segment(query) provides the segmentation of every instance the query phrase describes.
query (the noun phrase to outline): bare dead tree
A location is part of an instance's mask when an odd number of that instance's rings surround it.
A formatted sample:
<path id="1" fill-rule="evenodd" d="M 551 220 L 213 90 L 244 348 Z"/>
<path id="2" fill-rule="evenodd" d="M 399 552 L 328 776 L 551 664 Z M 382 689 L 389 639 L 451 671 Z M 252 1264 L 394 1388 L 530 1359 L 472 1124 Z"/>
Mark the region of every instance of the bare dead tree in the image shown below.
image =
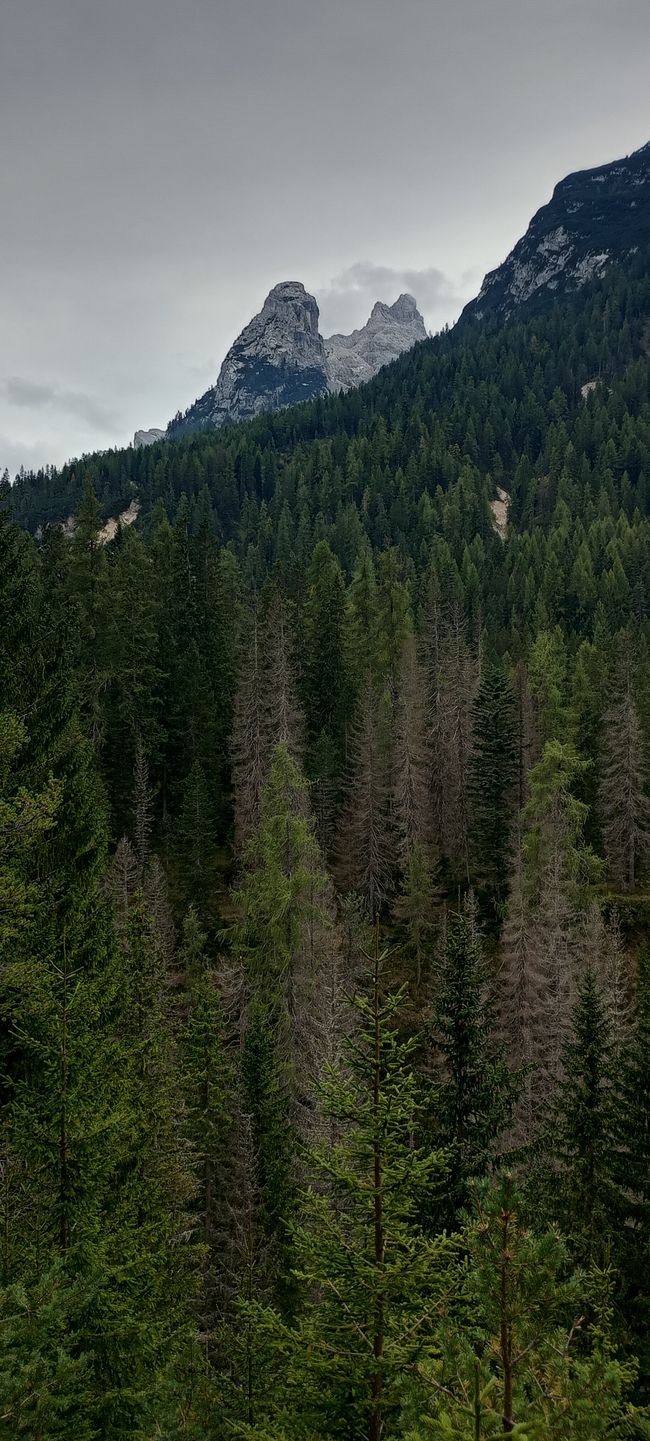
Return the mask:
<path id="1" fill-rule="evenodd" d="M 269 773 L 274 747 L 281 742 L 285 743 L 293 759 L 301 765 L 304 753 L 304 720 L 297 694 L 294 638 L 282 597 L 277 593 L 271 600 L 266 616 L 262 617 L 258 601 L 254 601 L 241 661 L 235 699 L 231 751 L 236 845 L 240 853 L 258 823 L 261 789 Z"/>
<path id="2" fill-rule="evenodd" d="M 169 899 L 167 882 L 161 862 L 155 856 L 150 860 L 145 873 L 142 889 L 148 912 L 150 916 L 157 945 L 162 959 L 169 971 L 172 965 L 176 948 L 176 933 Z"/>
<path id="3" fill-rule="evenodd" d="M 398 858 L 403 874 L 407 871 L 409 860 L 415 846 L 429 846 L 432 839 L 430 796 L 431 776 L 431 759 L 427 729 L 427 713 L 424 675 L 418 657 L 415 637 L 411 634 L 405 639 L 400 663 L 394 709 L 394 729 L 392 779 L 392 806 Z"/>
<path id="4" fill-rule="evenodd" d="M 604 715 L 598 794 L 598 803 L 605 856 L 612 880 L 624 890 L 634 890 L 639 868 L 650 859 L 650 800 L 647 793 L 648 775 L 642 730 L 632 688 L 630 670 L 628 666 L 622 691 Z"/>
<path id="5" fill-rule="evenodd" d="M 394 870 L 389 806 L 390 796 L 387 737 L 380 713 L 381 704 L 371 682 L 368 678 L 363 686 L 350 737 L 350 757 L 346 799 L 338 836 L 336 872 L 340 890 L 357 892 L 364 899 L 371 920 L 376 917 L 392 887 Z"/>
<path id="6" fill-rule="evenodd" d="M 140 872 L 137 858 L 128 839 L 124 836 L 119 842 L 109 867 L 106 878 L 106 889 L 113 902 L 116 931 L 121 940 L 125 940 L 128 930 L 132 902 L 140 881 Z"/>
<path id="7" fill-rule="evenodd" d="M 478 679 L 478 663 L 467 642 L 465 616 L 458 602 L 443 609 L 436 606 L 429 617 L 425 635 L 424 651 L 429 705 L 429 728 L 428 741 L 433 759 L 432 778 L 432 810 L 437 833 L 435 839 L 443 853 L 462 868 L 469 880 L 468 832 L 469 828 L 468 787 L 472 726 L 472 703 Z"/>
<path id="8" fill-rule="evenodd" d="M 545 855 L 534 895 L 527 886 L 520 844 L 510 884 L 510 896 L 503 934 L 498 990 L 498 1009 L 500 1029 L 512 1069 L 521 1070 L 521 1084 L 510 1139 L 514 1145 L 529 1144 L 539 1131 L 544 1112 L 562 1080 L 564 1048 L 570 1035 L 582 958 L 583 915 L 576 910 L 567 872 L 562 827 L 549 827 Z"/>
<path id="9" fill-rule="evenodd" d="M 613 1060 L 618 1062 L 633 1027 L 635 983 L 631 958 L 624 945 L 618 913 L 615 909 L 606 921 L 598 905 L 593 903 L 584 916 L 581 944 L 583 951 L 583 967 L 591 966 L 598 981 L 609 1026 Z"/>
<path id="10" fill-rule="evenodd" d="M 143 875 L 148 858 L 153 819 L 153 795 L 149 785 L 149 774 L 148 763 L 141 737 L 138 735 L 136 742 L 134 768 L 133 813 L 133 834 L 135 853 L 140 870 L 140 875 Z"/>
<path id="11" fill-rule="evenodd" d="M 527 669 L 523 661 L 519 661 L 514 669 L 512 681 L 515 698 L 517 747 L 517 799 L 519 810 L 522 810 L 528 798 L 528 778 L 531 770 L 540 758 L 541 752 L 541 737 L 536 723 L 534 702 L 531 692 Z"/>

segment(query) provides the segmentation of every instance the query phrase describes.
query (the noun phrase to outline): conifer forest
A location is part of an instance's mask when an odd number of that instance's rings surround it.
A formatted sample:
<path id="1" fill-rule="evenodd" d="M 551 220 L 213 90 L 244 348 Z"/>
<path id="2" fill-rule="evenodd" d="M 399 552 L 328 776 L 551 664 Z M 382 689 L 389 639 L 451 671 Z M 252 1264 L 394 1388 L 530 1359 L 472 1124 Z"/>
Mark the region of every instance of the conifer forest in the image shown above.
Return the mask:
<path id="1" fill-rule="evenodd" d="M 4 480 L 0 527 L 0 1437 L 12 1441 L 353 1441 L 585 1441 L 650 1437 L 650 270 L 644 249 L 573 294 L 498 321 L 469 319 L 410 350 L 363 387 L 218 430 L 203 430 Z M 137 500 L 138 518 L 106 543 L 101 528 Z"/>

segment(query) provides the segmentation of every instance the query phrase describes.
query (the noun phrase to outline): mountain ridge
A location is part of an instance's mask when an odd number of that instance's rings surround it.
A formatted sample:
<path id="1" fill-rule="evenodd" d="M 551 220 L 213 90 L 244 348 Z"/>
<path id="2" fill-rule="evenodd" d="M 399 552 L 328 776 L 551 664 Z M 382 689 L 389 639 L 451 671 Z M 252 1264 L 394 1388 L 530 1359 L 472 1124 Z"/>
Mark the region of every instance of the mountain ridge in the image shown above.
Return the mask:
<path id="1" fill-rule="evenodd" d="M 625 158 L 568 174 L 554 186 L 551 199 L 534 214 L 525 232 L 501 264 L 486 274 L 478 296 L 465 307 L 459 321 L 479 321 L 489 316 L 506 321 L 522 306 L 548 301 L 549 297 L 577 291 L 591 280 L 601 278 L 610 264 L 622 261 L 650 243 L 650 141 Z"/>
<path id="2" fill-rule="evenodd" d="M 262 307 L 234 341 L 223 361 L 217 381 L 180 416 L 175 417 L 168 426 L 168 434 L 237 422 L 308 399 L 348 389 L 373 377 L 378 370 L 428 335 L 414 298 L 404 292 L 392 305 L 377 301 L 366 324 L 348 335 L 337 333 L 326 339 L 320 334 L 318 303 L 299 281 L 283 281 L 271 289 Z"/>

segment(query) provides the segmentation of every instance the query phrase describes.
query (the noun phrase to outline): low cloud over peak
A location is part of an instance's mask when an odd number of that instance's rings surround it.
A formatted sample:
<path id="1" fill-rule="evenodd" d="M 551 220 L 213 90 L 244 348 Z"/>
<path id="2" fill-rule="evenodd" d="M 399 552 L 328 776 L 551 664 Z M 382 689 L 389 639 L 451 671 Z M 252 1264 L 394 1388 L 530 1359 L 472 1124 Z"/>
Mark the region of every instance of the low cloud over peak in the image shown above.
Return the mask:
<path id="1" fill-rule="evenodd" d="M 321 332 L 326 335 L 338 331 L 348 331 L 365 323 L 375 302 L 379 299 L 392 304 L 403 291 L 414 296 L 429 328 L 435 330 L 454 320 L 468 297 L 466 276 L 460 284 L 434 266 L 421 269 L 392 267 L 362 260 L 354 263 L 334 277 L 329 285 L 316 291 L 321 314 Z"/>

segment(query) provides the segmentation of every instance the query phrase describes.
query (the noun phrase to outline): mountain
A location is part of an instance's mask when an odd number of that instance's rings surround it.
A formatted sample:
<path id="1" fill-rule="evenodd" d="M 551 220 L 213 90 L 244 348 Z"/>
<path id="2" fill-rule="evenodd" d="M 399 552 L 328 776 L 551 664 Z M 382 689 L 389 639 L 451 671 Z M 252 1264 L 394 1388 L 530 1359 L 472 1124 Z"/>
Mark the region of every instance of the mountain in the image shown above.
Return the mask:
<path id="1" fill-rule="evenodd" d="M 284 282 L 274 287 L 267 297 L 261 310 L 243 330 L 226 355 L 216 384 L 194 403 L 182 418 L 178 417 L 169 426 L 170 431 L 222 426 L 228 422 L 248 420 L 266 410 L 275 410 L 325 393 L 328 389 L 327 362 L 323 340 L 318 329 L 319 310 L 315 300 L 299 282 Z"/>
<path id="2" fill-rule="evenodd" d="M 349 335 L 335 334 L 325 341 L 331 391 L 345 390 L 371 379 L 380 369 L 427 336 L 426 327 L 412 295 L 402 294 L 392 306 L 377 301 L 365 326 L 354 331 Z"/>
<path id="3" fill-rule="evenodd" d="M 551 199 L 533 218 L 525 234 L 500 266 L 487 274 L 478 296 L 465 307 L 462 319 L 480 320 L 491 314 L 503 321 L 525 303 L 547 301 L 551 297 L 574 292 L 591 280 L 600 278 L 611 263 L 620 263 L 650 243 L 650 142 L 628 157 L 596 168 L 570 174 L 556 186 Z"/>
<path id="4" fill-rule="evenodd" d="M 403 295 L 391 306 L 377 302 L 366 325 L 346 336 L 338 334 L 324 340 L 319 331 L 319 312 L 316 300 L 300 282 L 283 282 L 272 289 L 259 312 L 241 333 L 225 357 L 217 382 L 181 416 L 177 416 L 169 427 L 170 434 L 252 419 L 259 414 L 354 386 L 372 378 L 380 368 L 426 337 L 424 322 L 411 295 Z"/>
<path id="5" fill-rule="evenodd" d="M 165 437 L 165 431 L 158 428 L 153 428 L 149 429 L 140 429 L 135 431 L 133 443 L 134 448 L 142 448 L 156 443 Z"/>

